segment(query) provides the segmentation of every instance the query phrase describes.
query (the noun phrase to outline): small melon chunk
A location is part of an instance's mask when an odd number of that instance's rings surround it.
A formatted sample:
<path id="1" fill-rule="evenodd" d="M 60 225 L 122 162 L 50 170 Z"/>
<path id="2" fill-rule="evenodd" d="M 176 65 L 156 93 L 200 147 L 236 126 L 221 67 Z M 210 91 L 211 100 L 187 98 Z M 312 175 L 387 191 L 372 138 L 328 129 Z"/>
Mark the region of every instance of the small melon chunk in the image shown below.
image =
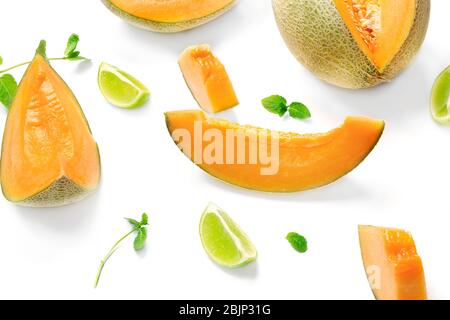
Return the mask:
<path id="1" fill-rule="evenodd" d="M 72 92 L 66 84 L 49 64 L 47 59 L 38 53 L 29 66 L 19 86 L 16 96 L 9 112 L 4 132 L 1 163 L 1 183 L 4 195 L 10 201 L 17 204 L 39 207 L 50 207 L 68 204 L 81 199 L 97 189 L 100 179 L 100 158 L 97 145 L 92 135 L 87 121 L 80 106 Z"/>
<path id="2" fill-rule="evenodd" d="M 376 298 L 380 300 L 427 300 L 427 293 L 423 266 L 421 259 L 417 253 L 415 243 L 410 233 L 399 229 L 394 229 L 369 226 L 359 226 L 359 233 L 360 243 L 364 265 L 373 291 Z"/>
<path id="3" fill-rule="evenodd" d="M 215 113 L 223 111 L 233 107 L 239 103 L 232 84 L 225 68 L 218 58 L 214 56 L 208 45 L 200 45 L 187 48 L 180 56 L 179 60 L 179 64 L 185 79 L 193 95 L 199 104 L 201 108 L 210 113 Z"/>
<path id="4" fill-rule="evenodd" d="M 361 49 L 376 67 L 379 71 L 383 71 L 388 64 L 393 60 L 406 40 L 412 28 L 416 14 L 416 0 L 404 0 L 400 1 L 384 0 L 334 0 L 338 10 L 350 31 Z"/>

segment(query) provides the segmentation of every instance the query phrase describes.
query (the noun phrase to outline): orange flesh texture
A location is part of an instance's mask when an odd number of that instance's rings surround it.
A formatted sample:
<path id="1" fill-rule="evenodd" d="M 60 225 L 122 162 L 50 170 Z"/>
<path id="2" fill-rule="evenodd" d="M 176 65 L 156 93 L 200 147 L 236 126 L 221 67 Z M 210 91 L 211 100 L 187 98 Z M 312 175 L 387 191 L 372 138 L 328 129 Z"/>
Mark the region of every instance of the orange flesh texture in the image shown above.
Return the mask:
<path id="1" fill-rule="evenodd" d="M 415 19 L 417 0 L 333 0 L 336 6 L 351 33 L 361 49 L 377 69 L 381 72 L 386 68 L 395 57 L 405 42 L 412 28 Z"/>
<path id="2" fill-rule="evenodd" d="M 226 154 L 226 144 L 231 140 L 234 146 L 233 162 L 226 162 L 226 156 L 223 157 L 224 161 L 220 164 L 199 163 L 195 158 L 195 152 L 200 148 L 191 143 L 191 150 L 183 150 L 188 157 L 205 171 L 223 181 L 249 189 L 271 192 L 296 192 L 325 185 L 336 180 L 352 170 L 367 156 L 378 141 L 384 129 L 384 122 L 366 118 L 352 117 L 347 118 L 343 126 L 324 134 L 311 134 L 301 135 L 293 133 L 279 133 L 279 151 L 278 172 L 269 174 L 262 174 L 261 169 L 270 167 L 268 160 L 263 162 L 259 156 L 256 162 L 250 162 L 250 155 L 261 152 L 261 147 L 257 144 L 256 148 L 250 148 L 250 141 L 259 138 L 257 143 L 263 142 L 264 154 L 272 155 L 272 132 L 267 130 L 248 126 L 241 126 L 222 119 L 207 118 L 202 111 L 180 111 L 166 113 L 166 119 L 169 131 L 177 144 L 182 147 L 182 141 L 178 141 L 173 132 L 177 129 L 186 129 L 194 137 L 194 122 L 200 121 L 204 133 L 208 129 L 217 129 L 226 138 L 226 129 L 231 129 L 236 136 L 232 139 L 223 138 L 224 149 L 223 153 Z M 237 158 L 239 151 L 244 154 L 238 140 L 244 141 L 241 137 L 245 137 L 245 164 L 239 164 Z M 204 142 L 201 148 L 202 153 L 210 142 Z"/>
<path id="3" fill-rule="evenodd" d="M 380 272 L 380 287 L 373 289 L 376 298 L 380 300 L 427 300 L 427 295 L 424 271 L 421 258 L 418 255 L 414 241 L 410 233 L 397 229 L 392 229 L 369 226 L 359 226 L 359 232 L 360 242 L 364 264 L 366 269 L 376 266 Z"/>
<path id="4" fill-rule="evenodd" d="M 159 0 L 110 0 L 111 3 L 120 9 L 127 13 L 140 18 L 156 22 L 171 23 L 186 21 L 202 18 L 216 12 L 225 7 L 233 2 L 233 0 Z"/>
<path id="5" fill-rule="evenodd" d="M 65 83 L 42 56 L 37 55 L 29 67 L 20 85 L 14 102 L 9 113 L 4 135 L 1 174 L 3 189 L 6 196 L 13 201 L 21 201 L 35 195 L 44 190 L 62 177 L 66 177 L 77 185 L 88 190 L 93 189 L 98 185 L 100 176 L 100 162 L 97 146 L 90 132 L 88 124 L 76 99 Z"/>
<path id="6" fill-rule="evenodd" d="M 239 102 L 230 79 L 224 66 L 212 53 L 208 45 L 199 45 L 187 49 L 180 55 L 179 64 L 185 79 L 192 93 L 202 109 L 208 112 L 215 113 L 223 111 L 236 106 Z"/>

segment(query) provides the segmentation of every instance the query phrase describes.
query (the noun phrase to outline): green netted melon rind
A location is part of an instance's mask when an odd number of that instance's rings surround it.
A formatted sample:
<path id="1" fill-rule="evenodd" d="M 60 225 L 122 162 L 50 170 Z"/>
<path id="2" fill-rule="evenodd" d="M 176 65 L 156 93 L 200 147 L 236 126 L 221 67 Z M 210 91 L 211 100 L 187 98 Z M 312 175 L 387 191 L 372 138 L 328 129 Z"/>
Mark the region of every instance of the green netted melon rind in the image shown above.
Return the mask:
<path id="1" fill-rule="evenodd" d="M 154 21 L 141 18 L 130 14 L 122 10 L 110 2 L 110 0 L 101 0 L 106 7 L 115 14 L 127 22 L 139 28 L 156 32 L 165 33 L 175 33 L 184 31 L 192 29 L 203 25 L 220 16 L 232 8 L 236 4 L 237 0 L 232 1 L 231 3 L 219 10 L 206 16 L 192 20 L 170 23 Z"/>
<path id="2" fill-rule="evenodd" d="M 33 207 L 55 207 L 67 205 L 77 202 L 85 198 L 96 190 L 87 190 L 80 187 L 74 183 L 66 177 L 62 177 L 50 186 L 43 191 L 33 196 L 21 201 L 15 202 L 16 204 L 24 206 Z"/>
<path id="3" fill-rule="evenodd" d="M 430 13 L 430 0 L 417 0 L 417 7 L 415 21 L 406 41 L 396 56 L 382 73 L 378 70 L 361 50 L 350 32 L 332 0 L 273 0 L 273 6 L 277 23 L 284 40 L 295 57 L 307 68 L 319 78 L 330 83 L 344 88 L 355 89 L 372 87 L 392 79 L 397 75 L 409 64 L 420 48 L 424 40 L 427 31 Z"/>

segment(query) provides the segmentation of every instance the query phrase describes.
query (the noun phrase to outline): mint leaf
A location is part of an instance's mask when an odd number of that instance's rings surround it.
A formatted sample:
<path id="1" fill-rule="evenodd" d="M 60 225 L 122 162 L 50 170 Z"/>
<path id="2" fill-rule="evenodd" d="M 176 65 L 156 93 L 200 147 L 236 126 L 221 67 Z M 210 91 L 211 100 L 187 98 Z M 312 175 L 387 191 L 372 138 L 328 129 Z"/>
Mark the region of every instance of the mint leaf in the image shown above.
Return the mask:
<path id="1" fill-rule="evenodd" d="M 306 238 L 301 235 L 297 233 L 293 232 L 292 232 L 288 234 L 286 238 L 294 249 L 299 252 L 302 253 L 303 253 L 307 252 L 308 248 L 308 244 Z"/>
<path id="2" fill-rule="evenodd" d="M 140 224 L 141 226 L 145 226 L 148 225 L 148 216 L 145 212 L 142 216 Z"/>
<path id="3" fill-rule="evenodd" d="M 64 53 L 65 57 L 70 58 L 74 53 L 80 40 L 79 36 L 76 34 L 72 34 L 69 38 L 67 43 L 66 48 Z M 79 54 L 79 51 L 78 53 L 76 56 L 80 55 Z"/>
<path id="4" fill-rule="evenodd" d="M 3 59 L 0 55 L 0 65 L 4 64 L 3 63 Z"/>
<path id="5" fill-rule="evenodd" d="M 288 110 L 287 106 L 287 102 L 285 98 L 281 96 L 277 95 L 273 95 L 262 100 L 262 104 L 266 110 L 272 113 L 279 115 L 280 117 L 284 115 L 287 111 Z"/>
<path id="6" fill-rule="evenodd" d="M 302 120 L 306 119 L 311 118 L 311 114 L 308 108 L 303 104 L 298 102 L 294 102 L 288 107 L 289 115 L 293 118 Z"/>
<path id="7" fill-rule="evenodd" d="M 140 228 L 141 226 L 139 222 L 133 219 L 129 218 L 125 218 L 132 226 L 136 228 Z"/>
<path id="8" fill-rule="evenodd" d="M 14 77 L 10 74 L 6 74 L 1 77 L 0 78 L 0 101 L 5 107 L 9 109 L 10 108 L 12 104 L 17 91 L 17 87 L 18 87 L 17 83 Z"/>
<path id="9" fill-rule="evenodd" d="M 141 228 L 138 233 L 134 241 L 134 248 L 136 251 L 140 251 L 141 250 L 145 247 L 145 243 L 147 239 L 147 232 L 146 228 Z"/>

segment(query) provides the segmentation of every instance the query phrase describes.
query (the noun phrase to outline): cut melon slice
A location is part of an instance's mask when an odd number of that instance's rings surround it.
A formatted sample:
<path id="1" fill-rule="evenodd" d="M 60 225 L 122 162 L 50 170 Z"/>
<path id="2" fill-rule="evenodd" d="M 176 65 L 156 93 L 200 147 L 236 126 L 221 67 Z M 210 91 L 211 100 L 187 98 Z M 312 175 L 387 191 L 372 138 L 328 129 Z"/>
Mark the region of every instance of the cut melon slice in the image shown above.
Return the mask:
<path id="1" fill-rule="evenodd" d="M 411 234 L 402 230 L 369 226 L 359 226 L 359 235 L 362 255 L 367 274 L 373 291 L 376 298 L 380 300 L 426 300 L 427 296 L 424 272 L 421 258 L 418 256 L 415 244 Z"/>
<path id="2" fill-rule="evenodd" d="M 166 121 L 168 129 L 174 141 L 193 162 L 208 173 L 221 180 L 241 187 L 260 191 L 275 192 L 294 192 L 319 187 L 335 181 L 348 173 L 361 163 L 376 145 L 384 130 L 384 122 L 362 117 L 348 117 L 342 126 L 327 133 L 302 135 L 293 133 L 276 132 L 250 126 L 243 126 L 221 119 L 210 118 L 200 111 L 178 111 L 166 113 Z"/>
<path id="3" fill-rule="evenodd" d="M 141 28 L 159 32 L 177 32 L 187 30 L 204 24 L 218 17 L 230 9 L 236 2 L 236 0 L 140 0 L 102 0 L 103 3 L 114 13 L 126 21 Z"/>
<path id="4" fill-rule="evenodd" d="M 21 82 L 9 113 L 4 133 L 1 163 L 1 184 L 5 197 L 14 203 L 31 206 L 46 207 L 65 205 L 83 198 L 98 188 L 100 177 L 100 159 L 98 149 L 89 128 L 88 123 L 74 95 L 57 73 L 53 70 L 45 57 L 38 53 L 32 61 Z"/>
<path id="5" fill-rule="evenodd" d="M 400 1 L 384 0 L 334 0 L 335 4 L 348 28 L 362 50 L 377 68 L 379 71 L 383 71 L 387 65 L 389 65 L 405 42 L 412 28 L 416 14 L 416 0 L 404 0 Z"/>
<path id="6" fill-rule="evenodd" d="M 218 58 L 214 56 L 208 45 L 199 45 L 187 48 L 180 56 L 179 64 L 186 82 L 195 98 L 199 104 L 201 108 L 210 113 L 217 113 L 231 108 L 235 106 L 239 103 L 232 84 L 225 68 Z"/>

